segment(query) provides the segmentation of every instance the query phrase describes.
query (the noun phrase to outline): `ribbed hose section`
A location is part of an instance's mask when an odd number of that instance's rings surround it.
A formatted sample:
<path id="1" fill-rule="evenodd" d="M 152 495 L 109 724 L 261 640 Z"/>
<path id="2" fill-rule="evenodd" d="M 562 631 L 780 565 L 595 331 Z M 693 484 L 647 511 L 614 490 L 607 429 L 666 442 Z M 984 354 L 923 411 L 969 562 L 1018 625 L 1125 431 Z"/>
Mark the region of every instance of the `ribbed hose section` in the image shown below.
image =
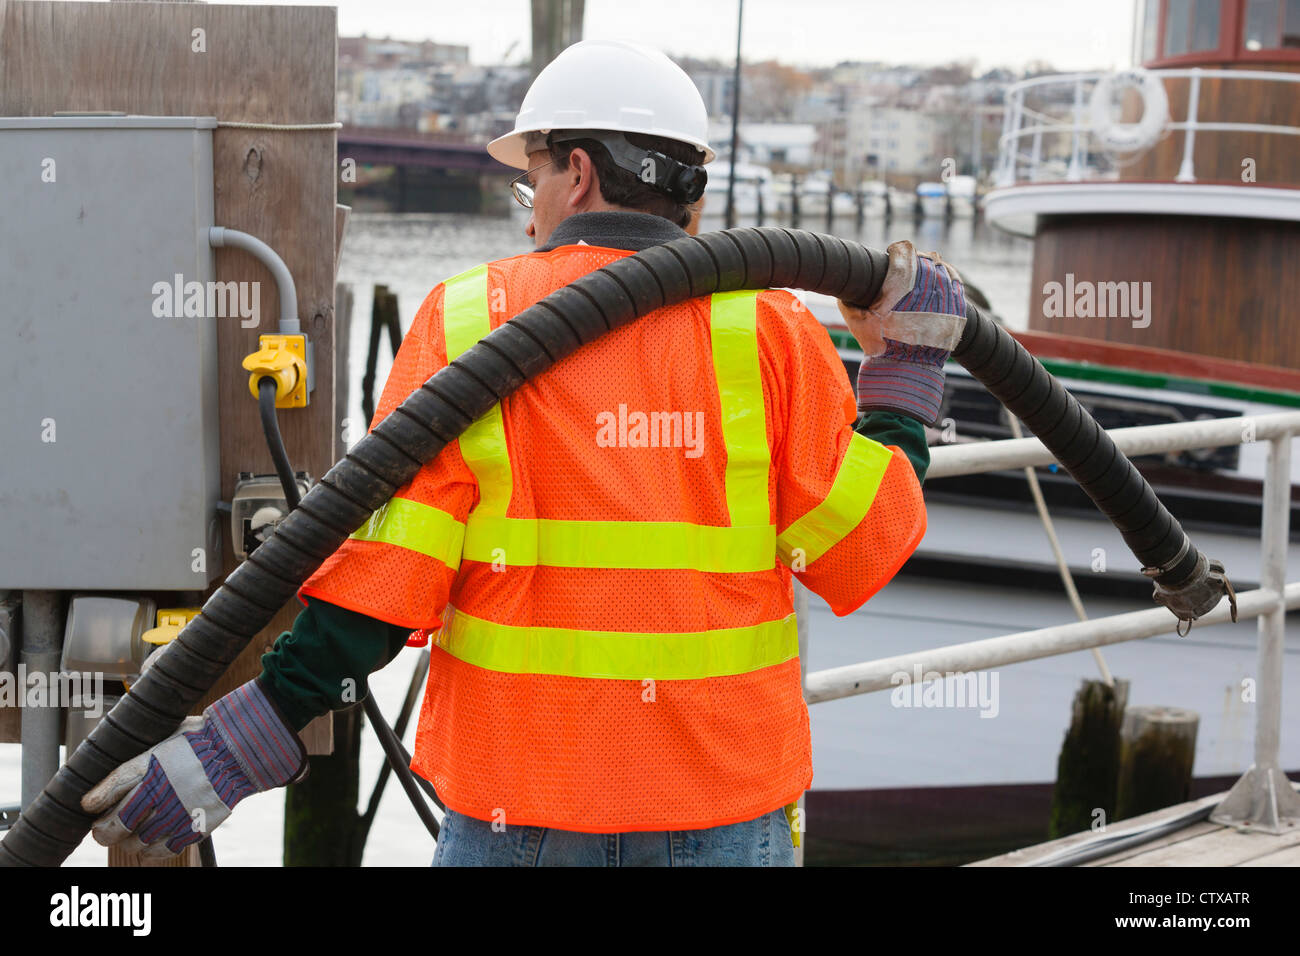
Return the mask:
<path id="1" fill-rule="evenodd" d="M 885 279 L 888 255 L 836 237 L 787 228 L 733 229 L 676 240 L 612 262 L 548 296 L 491 333 L 416 390 L 333 467 L 259 548 L 228 577 L 182 634 L 106 716 L 0 843 L 0 865 L 59 865 L 81 841 L 94 820 L 80 809 L 80 798 L 116 766 L 167 738 L 253 637 L 292 598 L 303 581 L 402 486 L 475 420 L 526 382 L 602 334 L 659 308 L 716 292 L 784 287 L 812 290 L 855 303 L 872 303 Z M 973 372 L 1040 436 L 1078 478 L 1096 471 L 1094 500 L 1134 526 L 1121 529 L 1150 566 L 1161 566 L 1178 555 L 1181 531 L 1133 469 L 1116 483 L 1112 463 L 1127 464 L 1088 416 L 1015 341 L 975 311 L 957 353 Z M 1187 573 L 1182 561 L 1168 576 Z"/>
<path id="2" fill-rule="evenodd" d="M 1191 580 L 1201 554 L 1189 545 L 1181 525 L 1161 504 L 1146 480 L 1116 446 L 1111 438 L 1063 387 L 1012 336 L 972 305 L 961 340 L 952 355 L 1006 407 L 1023 421 L 1112 522 L 1145 568 L 1164 569 L 1151 577 L 1166 588 L 1177 589 Z"/>

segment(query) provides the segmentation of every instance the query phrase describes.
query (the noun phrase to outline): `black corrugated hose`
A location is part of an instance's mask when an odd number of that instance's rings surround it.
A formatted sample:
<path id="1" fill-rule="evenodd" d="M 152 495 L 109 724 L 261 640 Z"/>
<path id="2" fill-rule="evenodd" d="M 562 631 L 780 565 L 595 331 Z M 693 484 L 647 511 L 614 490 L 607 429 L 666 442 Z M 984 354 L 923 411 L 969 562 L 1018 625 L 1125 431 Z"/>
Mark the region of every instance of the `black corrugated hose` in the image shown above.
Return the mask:
<path id="1" fill-rule="evenodd" d="M 0 865 L 58 865 L 82 841 L 94 819 L 80 809 L 80 798 L 114 768 L 168 737 L 257 632 L 293 597 L 301 583 L 417 471 L 496 403 L 588 342 L 658 308 L 717 292 L 785 287 L 816 291 L 860 305 L 873 302 L 885 278 L 888 255 L 837 237 L 770 227 L 733 229 L 675 240 L 614 261 L 555 292 L 499 327 L 416 390 L 337 463 L 205 604 L 201 613 L 97 726 L 0 843 Z M 1016 341 L 972 305 L 955 357 L 1035 433 L 1119 529 L 1156 584 L 1156 598 L 1187 623 L 1215 607 L 1227 589 L 1221 567 L 1206 560 L 1156 498 L 1148 484 L 1091 417 Z"/>

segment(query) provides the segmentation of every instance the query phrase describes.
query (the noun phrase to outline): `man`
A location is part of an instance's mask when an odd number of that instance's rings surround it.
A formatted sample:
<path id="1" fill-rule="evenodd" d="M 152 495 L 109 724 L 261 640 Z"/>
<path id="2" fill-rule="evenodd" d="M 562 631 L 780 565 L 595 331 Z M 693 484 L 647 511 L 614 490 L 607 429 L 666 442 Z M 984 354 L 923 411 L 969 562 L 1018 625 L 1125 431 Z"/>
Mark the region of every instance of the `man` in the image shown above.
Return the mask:
<path id="1" fill-rule="evenodd" d="M 858 607 L 896 572 L 925 532 L 919 482 L 928 463 L 923 424 L 936 418 L 945 358 L 960 331 L 961 285 L 939 262 L 916 256 L 906 243 L 893 246 L 886 290 L 871 312 L 841 307 L 869 357 L 859 377 L 857 406 L 827 333 L 788 292 L 743 292 L 707 296 L 655 312 L 594 342 L 516 392 L 447 447 L 322 566 L 299 592 L 307 608 L 264 660 L 264 673 L 87 795 L 86 808 L 102 813 L 95 837 L 162 854 L 199 838 L 187 825 L 196 805 L 218 823 L 244 795 L 292 781 L 307 764 L 293 729 L 337 707 L 416 632 L 434 641 L 412 768 L 432 782 L 448 808 L 434 864 L 788 865 L 793 860 L 786 808 L 811 784 L 811 751 L 792 609 L 792 573 L 844 615 Z M 586 42 L 570 47 L 540 74 L 523 102 L 514 132 L 489 144 L 493 156 L 524 171 L 513 188 L 533 212 L 527 227 L 537 251 L 480 266 L 438 285 L 422 305 L 395 361 L 374 422 L 482 336 L 561 286 L 619 257 L 685 236 L 709 160 L 704 106 L 690 79 L 662 54 L 629 44 Z"/>

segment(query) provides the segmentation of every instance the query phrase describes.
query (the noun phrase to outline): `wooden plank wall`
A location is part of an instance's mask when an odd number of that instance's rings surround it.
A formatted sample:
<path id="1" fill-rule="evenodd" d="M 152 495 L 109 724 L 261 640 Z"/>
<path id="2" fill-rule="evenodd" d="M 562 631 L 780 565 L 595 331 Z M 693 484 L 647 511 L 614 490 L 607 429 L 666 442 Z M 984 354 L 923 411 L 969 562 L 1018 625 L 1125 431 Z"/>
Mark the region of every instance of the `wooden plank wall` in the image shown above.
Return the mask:
<path id="1" fill-rule="evenodd" d="M 1300 369 L 1300 340 L 1291 329 L 1292 304 L 1300 297 L 1300 223 L 1270 220 L 1169 216 L 1082 215 L 1053 217 L 1041 223 L 1035 242 L 1029 309 L 1029 329 L 1212 356 L 1218 358 Z M 1150 326 L 1135 329 L 1132 319 L 1043 315 L 1047 282 L 1065 283 L 1067 272 L 1078 282 L 1150 282 Z"/>
<path id="2" fill-rule="evenodd" d="M 49 115 L 56 111 L 123 111 L 134 114 L 215 116 L 219 121 L 277 124 L 332 123 L 335 115 L 336 11 L 331 7 L 210 5 L 197 3 L 110 3 L 0 0 L 0 115 Z M 319 479 L 342 452 L 334 400 L 334 322 L 336 238 L 335 132 L 220 128 L 214 131 L 215 222 L 260 237 L 280 254 L 295 277 L 302 325 L 316 351 L 315 390 L 306 409 L 281 411 L 284 441 L 294 467 Z M 260 283 L 261 327 L 245 330 L 236 319 L 218 320 L 222 497 L 229 501 L 238 471 L 274 472 L 240 361 L 257 347 L 257 334 L 274 331 L 278 305 L 275 285 L 263 266 L 241 250 L 216 251 L 216 280 Z M 259 657 L 291 623 L 299 608 L 295 600 L 255 639 L 213 693 L 218 695 L 256 675 Z M 235 567 L 227 520 L 223 521 L 223 571 Z M 308 741 L 312 752 L 328 752 L 328 723 L 324 739 Z"/>

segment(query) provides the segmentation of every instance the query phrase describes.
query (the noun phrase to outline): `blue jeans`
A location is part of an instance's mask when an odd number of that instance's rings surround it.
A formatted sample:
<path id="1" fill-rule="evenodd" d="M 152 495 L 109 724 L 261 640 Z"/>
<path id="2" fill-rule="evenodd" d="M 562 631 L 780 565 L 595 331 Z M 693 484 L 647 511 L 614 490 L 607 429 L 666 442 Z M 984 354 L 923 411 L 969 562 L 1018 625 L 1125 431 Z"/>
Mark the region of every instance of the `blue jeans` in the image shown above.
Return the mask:
<path id="1" fill-rule="evenodd" d="M 681 831 L 655 831 L 609 834 L 594 834 L 531 826 L 508 826 L 494 831 L 491 823 L 448 810 L 442 826 L 432 866 L 794 866 L 791 831 L 783 808 L 752 820 L 719 827 Z"/>

